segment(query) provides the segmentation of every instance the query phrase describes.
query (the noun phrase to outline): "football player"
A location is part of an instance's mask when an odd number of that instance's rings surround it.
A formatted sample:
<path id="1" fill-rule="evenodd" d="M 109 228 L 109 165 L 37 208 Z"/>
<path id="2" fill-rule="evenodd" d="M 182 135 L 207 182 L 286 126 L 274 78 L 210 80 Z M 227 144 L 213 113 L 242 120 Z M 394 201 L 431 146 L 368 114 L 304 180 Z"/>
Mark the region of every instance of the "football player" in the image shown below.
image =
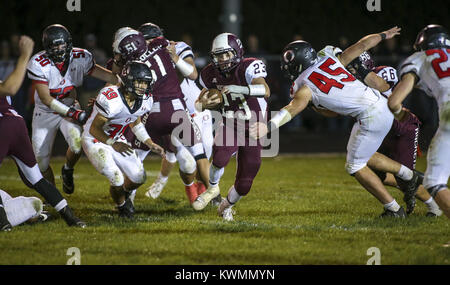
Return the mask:
<path id="1" fill-rule="evenodd" d="M 201 143 L 201 136 L 200 131 L 187 112 L 183 94 L 179 84 L 176 68 L 166 47 L 170 42 L 161 36 L 151 39 L 149 45 L 141 33 L 130 28 L 122 28 L 116 33 L 113 48 L 116 54 L 112 70 L 118 69 L 114 66 L 135 59 L 148 63 L 156 81 L 152 92 L 154 103 L 145 125 L 150 137 L 163 146 L 165 150 L 169 150 L 175 153 L 180 166 L 180 175 L 183 181 L 188 198 L 192 202 L 197 196 L 197 189 L 194 180 L 197 168 L 196 164 L 204 167 L 199 167 L 200 176 L 205 179 L 207 185 L 207 168 L 208 162 Z"/>
<path id="2" fill-rule="evenodd" d="M 24 119 L 15 111 L 11 104 L 11 96 L 15 95 L 22 83 L 25 75 L 27 63 L 33 51 L 34 43 L 32 39 L 26 36 L 22 36 L 19 43 L 20 55 L 17 62 L 16 68 L 4 82 L 0 82 L 0 133 L 9 135 L 4 135 L 0 141 L 0 164 L 6 156 L 10 156 L 17 164 L 20 176 L 26 185 L 34 189 L 45 198 L 46 201 L 59 212 L 69 226 L 75 226 L 84 227 L 87 225 L 76 217 L 59 191 L 50 183 L 44 178 L 39 170 L 30 140 Z M 0 230 L 10 230 L 12 226 L 7 219 L 3 203 L 0 196 Z"/>
<path id="3" fill-rule="evenodd" d="M 450 58 L 450 36 L 447 30 L 443 27 L 439 25 L 428 25 L 418 33 L 414 46 L 416 52 L 406 59 L 401 65 L 399 74 L 401 79 L 388 100 L 389 108 L 400 121 L 408 114 L 402 107 L 402 102 L 414 87 L 421 89 L 437 101 L 439 113 L 439 125 L 429 147 L 427 155 L 427 166 L 423 183 L 424 186 L 437 203 L 446 216 L 450 219 L 450 192 L 447 184 L 450 174 Z"/>
<path id="4" fill-rule="evenodd" d="M 202 112 L 197 112 L 194 107 L 195 102 L 201 92 L 195 81 L 198 77 L 198 73 L 194 61 L 194 55 L 190 46 L 185 43 L 181 42 L 171 42 L 167 48 L 173 61 L 176 65 L 179 77 L 181 89 L 184 95 L 187 108 L 194 121 L 200 129 L 202 136 L 202 142 L 208 161 L 211 155 L 213 139 L 212 132 L 212 119 L 209 109 Z M 168 177 L 177 159 L 173 152 L 166 152 L 166 158 L 162 160 L 160 173 L 154 183 L 151 185 L 145 195 L 156 199 L 160 194 L 168 180 Z M 143 35 L 149 45 L 153 38 L 163 36 L 163 30 L 155 24 L 151 23 L 146 23 L 137 28 Z M 207 190 L 205 186 L 201 181 L 199 176 L 197 181 L 197 196 Z M 208 170 L 209 164 L 204 166 L 197 165 L 197 167 L 204 167 Z M 199 160 L 200 162 L 204 163 L 204 160 Z M 197 171 L 197 176 L 201 172 Z M 187 62 L 190 66 L 186 65 Z"/>
<path id="5" fill-rule="evenodd" d="M 110 183 L 110 194 L 117 207 L 120 217 L 133 218 L 134 214 L 134 208 L 131 199 L 127 198 L 132 190 L 136 189 L 145 182 L 146 177 L 143 165 L 124 135 L 125 130 L 130 126 L 136 137 L 152 151 L 164 156 L 164 151 L 159 145 L 155 144 L 149 136 L 140 118 L 144 114 L 151 110 L 153 102 L 151 92 L 154 82 L 154 78 L 150 69 L 146 64 L 138 61 L 131 61 L 124 66 L 121 75 L 121 86 L 108 86 L 102 89 L 96 99 L 92 113 L 84 127 L 82 138 L 83 149 L 93 165 L 99 172 L 107 177 Z"/>
<path id="6" fill-rule="evenodd" d="M 66 161 L 61 170 L 63 186 L 63 191 L 69 194 L 74 193 L 73 169 L 81 154 L 81 126 L 87 119 L 85 111 L 81 110 L 72 91 L 83 84 L 83 76 L 90 75 L 101 80 L 114 84 L 118 83 L 117 77 L 107 70 L 95 63 L 91 53 L 84 49 L 72 47 L 72 39 L 68 30 L 63 25 L 56 24 L 48 26 L 43 32 L 42 41 L 45 50 L 41 51 L 33 56 L 28 63 L 28 76 L 32 81 L 36 90 L 34 94 L 35 102 L 32 124 L 32 142 L 39 168 L 46 179 L 55 185 L 53 171 L 49 163 L 55 137 L 59 128 L 69 146 L 66 153 Z"/>
<path id="7" fill-rule="evenodd" d="M 317 54 L 310 44 L 304 41 L 294 41 L 286 46 L 281 57 L 281 66 L 291 80 L 295 80 L 292 89 L 293 100 L 272 118 L 267 125 L 261 122 L 253 124 L 251 132 L 253 137 L 262 137 L 269 131 L 284 124 L 307 107 L 310 102 L 324 115 L 331 113 L 354 117 L 356 121 L 353 127 L 347 147 L 346 169 L 349 174 L 355 177 L 360 184 L 383 204 L 385 210 L 381 216 L 406 217 L 405 211 L 388 192 L 379 177 L 366 165 L 380 146 L 392 125 L 393 117 L 387 106 L 387 99 L 376 90 L 368 87 L 354 77 L 345 67 L 363 52 L 373 47 L 383 40 L 392 38 L 400 32 L 399 28 L 395 27 L 382 33 L 368 35 L 342 52 L 335 47 L 327 46 Z M 376 170 L 391 173 L 408 182 L 405 194 L 408 198 L 414 196 L 418 187 L 418 174 L 412 170 L 380 154 L 377 157 Z"/>
<path id="8" fill-rule="evenodd" d="M 418 139 L 421 122 L 413 113 L 405 109 L 406 114 L 401 121 L 394 120 L 391 129 L 377 152 L 381 153 L 411 169 L 415 169 L 418 146 Z M 367 85 L 380 91 L 385 97 L 389 97 L 398 81 L 397 72 L 395 68 L 388 66 L 375 66 L 375 62 L 369 52 L 363 52 L 360 56 L 353 60 L 347 67 L 350 72 Z M 440 216 L 442 212 L 434 200 L 421 185 L 418 190 L 416 195 L 428 208 L 427 216 L 431 217 Z M 375 171 L 385 185 L 397 187 L 401 190 L 405 186 L 405 182 L 389 173 Z M 415 204 L 415 198 L 411 197 L 413 199 L 405 200 L 407 207 L 406 211 L 408 215 L 414 210 Z M 423 174 L 421 174 L 421 184 L 423 179 Z"/>
<path id="9" fill-rule="evenodd" d="M 247 195 L 258 172 L 261 164 L 261 153 L 262 147 L 259 142 L 250 139 L 248 132 L 250 121 L 257 121 L 259 117 L 266 115 L 267 99 L 270 95 L 270 90 L 264 78 L 267 76 L 265 64 L 260 60 L 255 58 L 243 58 L 244 51 L 241 41 L 236 35 L 229 33 L 221 33 L 213 39 L 211 51 L 212 62 L 203 69 L 200 74 L 200 84 L 204 87 L 196 104 L 197 110 L 202 111 L 210 100 L 211 105 L 207 108 L 216 108 L 219 104 L 214 102 L 218 99 L 218 95 L 206 96 L 208 89 L 219 89 L 223 98 L 223 106 L 219 106 L 221 110 L 223 121 L 216 133 L 213 146 L 213 154 L 209 177 L 210 187 L 196 199 L 193 205 L 196 210 L 203 210 L 211 200 L 220 194 L 219 182 L 230 159 L 236 152 L 237 160 L 237 171 L 234 184 L 230 187 L 227 196 L 221 202 L 218 208 L 218 214 L 225 220 L 229 221 L 233 220 L 233 212 L 232 208 L 243 196 Z"/>

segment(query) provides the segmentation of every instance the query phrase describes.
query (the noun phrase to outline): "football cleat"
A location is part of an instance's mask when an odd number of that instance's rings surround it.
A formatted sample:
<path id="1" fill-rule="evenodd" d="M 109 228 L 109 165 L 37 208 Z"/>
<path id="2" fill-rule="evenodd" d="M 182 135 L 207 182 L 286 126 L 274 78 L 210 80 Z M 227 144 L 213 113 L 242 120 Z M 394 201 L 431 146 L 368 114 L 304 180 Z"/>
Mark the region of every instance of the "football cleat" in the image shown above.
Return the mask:
<path id="1" fill-rule="evenodd" d="M 68 194 L 72 194 L 74 191 L 74 186 L 73 175 L 74 169 L 65 169 L 64 165 L 63 164 L 61 172 L 61 176 L 63 187 L 63 191 Z"/>
<path id="2" fill-rule="evenodd" d="M 63 219 L 64 219 L 68 226 L 74 226 L 82 228 L 86 228 L 86 224 L 77 217 L 74 214 L 72 210 L 69 206 L 66 206 L 60 211 L 59 212 Z"/>
<path id="3" fill-rule="evenodd" d="M 214 198 L 211 201 L 211 205 L 217 207 L 221 204 L 222 198 L 220 194 L 218 195 Z"/>
<path id="4" fill-rule="evenodd" d="M 38 219 L 37 221 L 40 222 L 44 222 L 48 220 L 51 216 L 49 212 L 45 211 L 43 211 L 39 214 Z"/>
<path id="5" fill-rule="evenodd" d="M 8 232 L 12 230 L 12 226 L 9 222 L 3 225 L 0 225 L 0 231 Z"/>
<path id="6" fill-rule="evenodd" d="M 235 212 L 232 208 L 233 206 L 234 205 L 229 203 L 228 199 L 224 198 L 223 198 L 218 208 L 218 215 L 221 217 L 226 221 L 232 221 L 234 220 L 233 216 L 235 213 Z"/>
<path id="7" fill-rule="evenodd" d="M 152 198 L 154 199 L 158 198 L 164 188 L 167 183 L 168 180 L 164 181 L 164 182 L 159 179 L 159 177 L 158 177 L 153 184 L 149 187 L 147 192 L 145 194 L 148 198 Z"/>
<path id="8" fill-rule="evenodd" d="M 220 190 L 218 185 L 214 185 L 216 186 L 210 186 L 205 192 L 198 196 L 196 200 L 192 203 L 193 208 L 198 211 L 204 209 L 213 198 L 220 194 Z"/>
<path id="9" fill-rule="evenodd" d="M 403 207 L 399 207 L 401 208 L 399 210 L 395 212 L 387 209 L 379 216 L 382 218 L 390 217 L 399 218 L 406 218 L 407 216 L 405 212 Z"/>
<path id="10" fill-rule="evenodd" d="M 399 187 L 403 190 L 404 194 L 403 201 L 406 203 L 407 207 L 407 211 L 406 211 L 408 215 L 412 213 L 414 210 L 416 203 L 416 201 L 415 196 L 420 185 L 420 176 L 418 172 L 419 171 L 413 170 L 413 177 L 411 180 L 407 181 L 399 180 Z"/>
<path id="11" fill-rule="evenodd" d="M 435 210 L 430 210 L 426 213 L 426 217 L 437 217 L 441 216 L 443 212 L 439 209 L 433 209 Z"/>
<path id="12" fill-rule="evenodd" d="M 126 199 L 124 204 L 121 206 L 117 206 L 117 208 L 119 212 L 119 217 L 131 219 L 135 218 L 134 217 L 134 208 L 132 203 L 130 199 Z"/>

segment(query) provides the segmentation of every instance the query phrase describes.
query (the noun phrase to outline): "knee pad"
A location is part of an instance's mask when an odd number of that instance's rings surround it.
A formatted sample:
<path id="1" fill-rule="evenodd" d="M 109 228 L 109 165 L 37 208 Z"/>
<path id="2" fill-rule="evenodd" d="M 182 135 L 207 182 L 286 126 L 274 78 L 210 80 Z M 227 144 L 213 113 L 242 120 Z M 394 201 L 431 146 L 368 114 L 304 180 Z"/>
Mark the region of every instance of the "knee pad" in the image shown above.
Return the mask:
<path id="1" fill-rule="evenodd" d="M 348 161 L 345 165 L 345 166 L 347 173 L 351 175 L 352 176 L 354 176 L 354 174 L 366 166 L 366 163 L 348 163 Z"/>
<path id="2" fill-rule="evenodd" d="M 203 145 L 202 143 L 198 143 L 192 146 L 188 146 L 186 147 L 190 153 L 191 153 L 193 157 L 199 157 L 200 155 L 204 155 L 202 156 L 206 157 L 204 150 Z"/>
<path id="3" fill-rule="evenodd" d="M 116 187 L 118 187 L 123 186 L 124 182 L 124 177 L 120 170 L 117 169 L 112 172 L 114 173 L 109 174 L 103 173 L 108 179 L 110 181 L 110 185 Z"/>
<path id="4" fill-rule="evenodd" d="M 176 157 L 179 163 L 180 170 L 184 173 L 191 174 L 195 173 L 196 167 L 196 163 L 194 158 L 189 152 L 186 148 L 180 148 L 177 152 Z"/>
<path id="5" fill-rule="evenodd" d="M 238 179 L 235 183 L 235 187 L 236 191 L 239 195 L 243 196 L 247 195 L 251 188 L 253 181 L 253 179 Z"/>
<path id="6" fill-rule="evenodd" d="M 427 190 L 431 197 L 435 198 L 435 197 L 439 191 L 443 190 L 447 188 L 447 185 L 445 184 L 440 184 L 433 186 L 434 187 L 427 188 Z"/>
<path id="7" fill-rule="evenodd" d="M 168 162 L 173 164 L 174 163 L 178 162 L 177 161 L 177 159 L 175 153 L 171 152 L 166 152 L 166 157 L 165 157 Z"/>
<path id="8" fill-rule="evenodd" d="M 36 156 L 36 158 L 38 165 L 39 169 L 41 172 L 45 172 L 49 167 L 49 164 L 50 156 Z"/>

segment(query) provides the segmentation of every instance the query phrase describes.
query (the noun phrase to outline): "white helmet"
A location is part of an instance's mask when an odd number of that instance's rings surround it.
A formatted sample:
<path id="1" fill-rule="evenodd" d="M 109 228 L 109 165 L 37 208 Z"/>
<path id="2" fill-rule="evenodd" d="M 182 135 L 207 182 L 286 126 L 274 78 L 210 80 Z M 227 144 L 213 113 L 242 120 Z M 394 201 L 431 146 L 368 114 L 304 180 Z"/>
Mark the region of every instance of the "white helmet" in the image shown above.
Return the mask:
<path id="1" fill-rule="evenodd" d="M 123 27 L 119 29 L 115 33 L 112 46 L 114 54 L 115 53 L 120 53 L 119 46 L 119 45 L 123 38 L 124 38 L 129 35 L 139 34 L 140 33 L 136 30 L 129 27 Z"/>

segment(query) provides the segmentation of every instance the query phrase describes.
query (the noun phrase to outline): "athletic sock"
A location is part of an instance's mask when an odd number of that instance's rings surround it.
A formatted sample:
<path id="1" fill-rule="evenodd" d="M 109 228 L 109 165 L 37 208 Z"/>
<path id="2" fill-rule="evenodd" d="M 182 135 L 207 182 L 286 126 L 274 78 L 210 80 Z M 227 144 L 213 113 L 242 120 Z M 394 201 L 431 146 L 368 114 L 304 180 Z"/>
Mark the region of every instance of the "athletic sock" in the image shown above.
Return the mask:
<path id="1" fill-rule="evenodd" d="M 407 167 L 403 165 L 401 165 L 399 172 L 395 175 L 398 177 L 402 179 L 403 180 L 408 181 L 412 179 L 413 177 L 413 171 Z"/>
<path id="2" fill-rule="evenodd" d="M 234 204 L 238 202 L 243 196 L 239 195 L 236 190 L 234 186 L 234 185 L 230 187 L 227 197 L 227 201 L 228 200 L 230 204 Z"/>
<path id="3" fill-rule="evenodd" d="M 384 204 L 384 208 L 391 211 L 396 212 L 400 209 L 400 205 L 397 203 L 395 199 L 391 202 L 386 204 Z"/>
<path id="4" fill-rule="evenodd" d="M 191 204 L 197 199 L 198 195 L 197 192 L 197 188 L 195 184 L 194 186 L 194 182 L 193 182 L 188 185 L 185 184 L 185 191 L 188 199 Z"/>
<path id="5" fill-rule="evenodd" d="M 429 199 L 423 203 L 427 204 L 426 205 L 429 211 L 430 210 L 435 210 L 439 209 L 439 207 L 435 201 L 431 196 L 430 199 Z"/>
<path id="6" fill-rule="evenodd" d="M 42 195 L 47 202 L 58 211 L 63 208 L 68 204 L 56 187 L 45 179 L 44 178 L 40 179 L 37 183 L 33 185 L 33 188 L 41 195 Z M 60 209 L 56 209 L 57 205 Z M 65 206 L 60 206 L 63 205 Z"/>
<path id="7" fill-rule="evenodd" d="M 164 183 L 168 180 L 168 176 L 166 176 L 162 175 L 161 171 L 158 176 L 158 180 L 163 183 Z"/>

